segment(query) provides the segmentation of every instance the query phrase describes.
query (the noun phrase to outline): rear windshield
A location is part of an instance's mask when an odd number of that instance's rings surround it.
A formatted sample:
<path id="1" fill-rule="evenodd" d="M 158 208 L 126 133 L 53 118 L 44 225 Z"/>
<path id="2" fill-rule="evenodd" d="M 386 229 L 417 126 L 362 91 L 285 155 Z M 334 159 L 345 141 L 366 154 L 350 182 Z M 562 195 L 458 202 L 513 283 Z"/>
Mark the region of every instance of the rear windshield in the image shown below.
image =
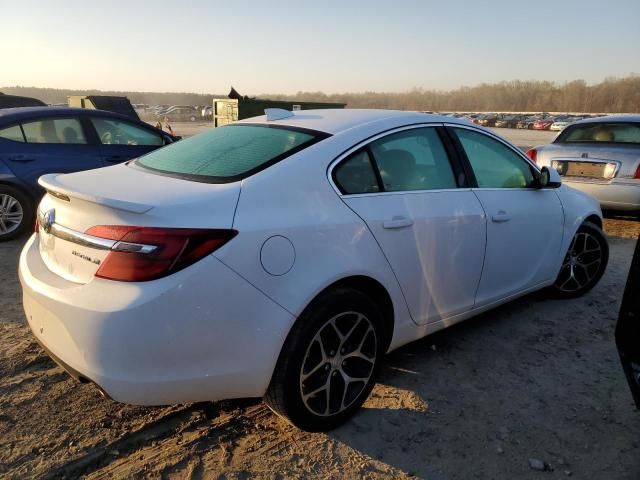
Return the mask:
<path id="1" fill-rule="evenodd" d="M 177 142 L 148 154 L 135 161 L 135 165 L 168 175 L 205 182 L 216 183 L 236 181 L 249 176 L 325 138 L 328 134 L 305 129 L 268 125 L 237 124 L 211 129 L 213 130 Z"/>
<path id="2" fill-rule="evenodd" d="M 597 123 L 587 123 L 575 125 L 566 128 L 557 139 L 554 143 L 609 143 L 632 144 L 640 144 L 640 123 L 619 123 L 599 122 Z"/>

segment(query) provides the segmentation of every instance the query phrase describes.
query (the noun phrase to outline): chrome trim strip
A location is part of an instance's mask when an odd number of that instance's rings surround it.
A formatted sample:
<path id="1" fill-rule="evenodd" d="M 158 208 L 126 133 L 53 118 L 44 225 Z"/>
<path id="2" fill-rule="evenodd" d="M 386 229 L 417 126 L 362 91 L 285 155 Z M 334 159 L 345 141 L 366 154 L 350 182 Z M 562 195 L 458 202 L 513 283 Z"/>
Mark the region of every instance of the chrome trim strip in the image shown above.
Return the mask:
<path id="1" fill-rule="evenodd" d="M 126 252 L 147 254 L 152 252 L 156 250 L 158 246 L 134 243 L 118 241 L 110 250 L 117 251 Z"/>
<path id="2" fill-rule="evenodd" d="M 58 238 L 74 243 L 96 249 L 103 250 L 109 250 L 117 243 L 116 241 L 97 237 L 78 232 L 53 222 L 51 226 L 50 234 Z"/>
<path id="3" fill-rule="evenodd" d="M 98 237 L 75 231 L 56 223 L 52 223 L 49 234 L 57 238 L 94 249 L 146 254 L 151 253 L 157 249 L 157 246 L 112 240 Z"/>

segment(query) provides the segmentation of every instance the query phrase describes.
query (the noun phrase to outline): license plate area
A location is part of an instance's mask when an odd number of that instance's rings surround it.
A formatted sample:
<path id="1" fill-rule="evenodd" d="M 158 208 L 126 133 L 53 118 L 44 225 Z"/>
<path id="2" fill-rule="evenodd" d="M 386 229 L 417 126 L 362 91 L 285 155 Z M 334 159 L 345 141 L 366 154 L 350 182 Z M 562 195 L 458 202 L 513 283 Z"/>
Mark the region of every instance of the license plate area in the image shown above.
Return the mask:
<path id="1" fill-rule="evenodd" d="M 612 178 L 616 175 L 617 164 L 612 162 L 595 162 L 581 161 L 559 160 L 552 160 L 552 168 L 556 169 L 561 176 L 570 177 L 576 177 L 600 179 L 608 180 Z"/>

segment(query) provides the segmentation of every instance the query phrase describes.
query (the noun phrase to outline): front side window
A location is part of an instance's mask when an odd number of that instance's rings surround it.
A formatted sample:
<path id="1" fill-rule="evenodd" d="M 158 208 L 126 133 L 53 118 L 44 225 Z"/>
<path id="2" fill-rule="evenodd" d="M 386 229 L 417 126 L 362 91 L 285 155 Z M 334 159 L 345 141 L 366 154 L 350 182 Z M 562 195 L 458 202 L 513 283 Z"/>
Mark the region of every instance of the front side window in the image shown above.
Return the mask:
<path id="1" fill-rule="evenodd" d="M 159 146 L 164 144 L 164 139 L 160 134 L 125 121 L 103 118 L 99 118 L 93 117 L 91 121 L 103 145 L 129 145 L 152 146 Z"/>
<path id="2" fill-rule="evenodd" d="M 610 143 L 633 144 L 640 144 L 640 123 L 630 123 L 599 122 L 595 123 L 587 123 L 570 126 L 561 133 L 554 143 Z"/>
<path id="3" fill-rule="evenodd" d="M 28 143 L 67 144 L 86 144 L 87 142 L 80 121 L 74 118 L 60 118 L 50 119 L 52 118 L 23 123 L 22 126 L 26 139 Z"/>
<path id="4" fill-rule="evenodd" d="M 240 124 L 220 127 L 175 143 L 146 155 L 137 160 L 134 165 L 170 175 L 206 182 L 228 182 L 242 179 L 295 153 L 326 137 L 327 134 L 310 130 L 268 125 L 258 125 Z"/>
<path id="5" fill-rule="evenodd" d="M 353 154 L 337 166 L 334 171 L 334 179 L 337 185 L 343 194 L 353 194 L 372 193 L 379 192 L 379 187 L 374 168 L 367 150 L 362 150 Z"/>
<path id="6" fill-rule="evenodd" d="M 15 125 L 7 128 L 0 129 L 0 138 L 6 139 L 19 142 L 25 142 L 24 137 L 21 129 L 19 125 Z"/>
<path id="7" fill-rule="evenodd" d="M 534 186 L 535 180 L 533 168 L 520 156 L 504 144 L 484 134 L 466 129 L 454 128 L 455 133 L 460 141 L 473 170 L 477 181 L 478 187 L 483 188 L 527 188 Z"/>
<path id="8" fill-rule="evenodd" d="M 435 128 L 428 127 L 407 130 L 389 135 L 371 143 L 370 148 L 379 170 L 383 185 L 385 191 L 407 191 L 457 188 L 454 174 L 447 154 Z"/>

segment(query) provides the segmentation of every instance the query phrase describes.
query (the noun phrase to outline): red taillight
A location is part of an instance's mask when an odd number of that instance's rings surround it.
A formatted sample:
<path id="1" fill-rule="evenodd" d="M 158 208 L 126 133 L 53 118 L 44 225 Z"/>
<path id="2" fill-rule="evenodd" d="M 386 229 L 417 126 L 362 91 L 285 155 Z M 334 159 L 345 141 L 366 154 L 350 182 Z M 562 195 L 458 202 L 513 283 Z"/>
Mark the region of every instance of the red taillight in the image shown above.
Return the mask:
<path id="1" fill-rule="evenodd" d="M 526 152 L 526 154 L 533 162 L 537 162 L 537 151 L 534 147 Z"/>
<path id="2" fill-rule="evenodd" d="M 166 276 L 190 265 L 208 255 L 232 239 L 239 232 L 235 230 L 209 229 L 170 228 L 127 226 L 99 225 L 89 228 L 85 233 L 97 237 L 113 240 L 117 242 L 101 263 L 96 276 L 107 279 L 133 282 L 154 280 Z"/>
<path id="3" fill-rule="evenodd" d="M 633 178 L 636 179 L 640 179 L 640 165 L 639 165 L 635 172 L 635 173 Z"/>

